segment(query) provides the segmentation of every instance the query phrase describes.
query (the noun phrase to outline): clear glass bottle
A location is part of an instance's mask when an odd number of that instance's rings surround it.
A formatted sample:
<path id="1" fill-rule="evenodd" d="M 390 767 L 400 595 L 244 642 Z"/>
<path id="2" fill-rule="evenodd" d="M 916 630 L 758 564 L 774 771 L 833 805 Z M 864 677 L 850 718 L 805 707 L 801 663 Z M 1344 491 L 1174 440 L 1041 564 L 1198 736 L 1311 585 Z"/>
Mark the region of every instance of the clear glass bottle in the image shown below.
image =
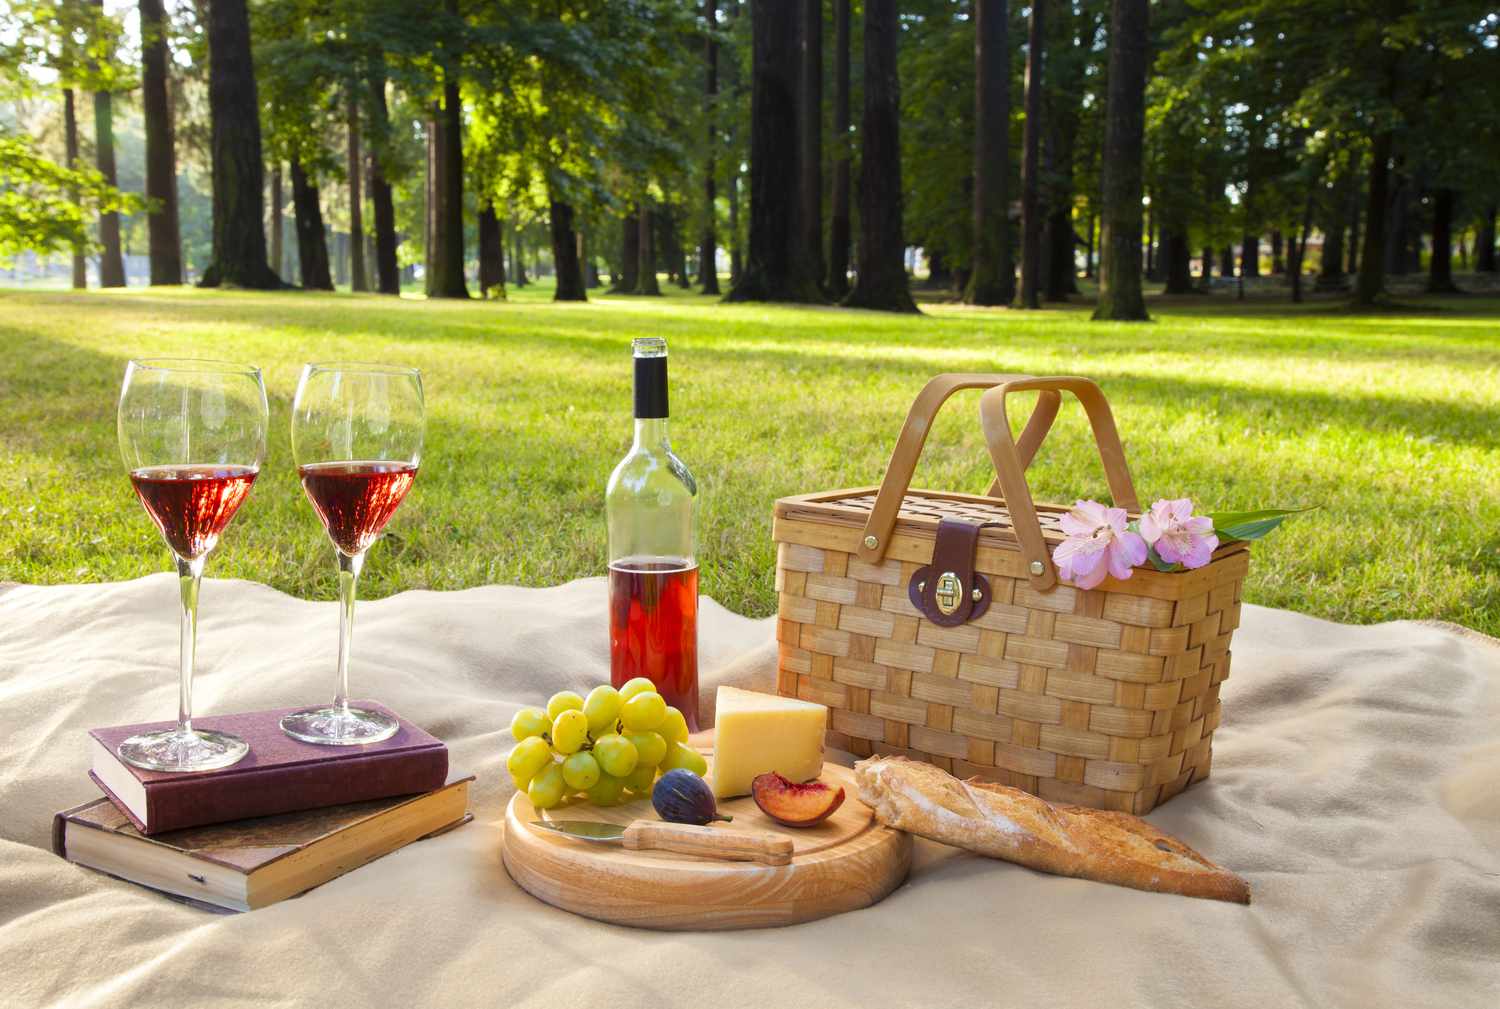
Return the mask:
<path id="1" fill-rule="evenodd" d="M 668 704 L 680 709 L 691 731 L 698 728 L 697 618 L 698 582 L 694 521 L 697 485 L 687 466 L 672 452 L 668 434 L 667 347 L 664 339 L 652 337 L 634 340 L 634 443 L 610 476 L 606 497 L 609 559 L 611 679 L 616 687 L 637 676 L 649 677 Z"/>

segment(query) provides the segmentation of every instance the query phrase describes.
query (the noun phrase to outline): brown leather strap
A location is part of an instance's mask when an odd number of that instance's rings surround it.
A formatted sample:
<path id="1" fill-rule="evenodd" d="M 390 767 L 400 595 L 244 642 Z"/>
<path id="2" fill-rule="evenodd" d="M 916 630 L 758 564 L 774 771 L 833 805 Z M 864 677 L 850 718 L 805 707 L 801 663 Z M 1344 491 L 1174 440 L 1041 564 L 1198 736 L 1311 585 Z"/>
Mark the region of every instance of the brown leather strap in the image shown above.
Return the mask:
<path id="1" fill-rule="evenodd" d="M 929 381 L 913 402 L 887 466 L 883 480 L 862 535 L 857 556 L 866 563 L 878 563 L 884 555 L 902 502 L 910 486 L 910 482 L 936 413 L 951 395 L 960 390 L 977 388 L 992 389 L 1009 383 L 1030 379 L 1027 375 L 952 373 L 939 375 Z M 1056 418 L 1061 400 L 1059 393 L 1043 391 L 1019 441 L 1014 444 L 1024 471 Z M 993 497 L 999 486 L 998 477 L 990 490 Z"/>
<path id="2" fill-rule="evenodd" d="M 1073 393 L 1083 406 L 1089 418 L 1114 504 L 1130 511 L 1140 510 L 1114 419 L 1103 393 L 1093 381 L 1078 377 L 1020 378 L 992 388 L 982 396 L 980 406 L 981 421 L 999 483 L 1023 557 L 1027 560 L 1032 587 L 1042 592 L 1056 585 L 1056 575 L 1024 473 L 1030 459 L 1012 437 L 1005 405 L 1006 396 L 1013 392 L 1040 391 L 1043 395 L 1065 391 Z"/>
<path id="3" fill-rule="evenodd" d="M 931 564 L 913 572 L 908 588 L 909 598 L 928 620 L 940 626 L 958 626 L 982 615 L 990 603 L 990 588 L 988 582 L 974 570 L 979 534 L 983 524 L 966 520 L 945 518 L 940 521 L 936 534 Z"/>

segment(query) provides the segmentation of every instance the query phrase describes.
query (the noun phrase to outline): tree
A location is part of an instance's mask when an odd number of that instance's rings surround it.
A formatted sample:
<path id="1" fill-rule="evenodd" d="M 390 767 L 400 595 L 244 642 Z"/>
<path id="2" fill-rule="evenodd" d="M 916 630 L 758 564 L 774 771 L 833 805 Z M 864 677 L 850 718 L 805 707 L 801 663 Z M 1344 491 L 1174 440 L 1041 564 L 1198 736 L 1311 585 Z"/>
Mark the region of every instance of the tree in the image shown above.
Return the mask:
<path id="1" fill-rule="evenodd" d="M 633 293 L 646 296 L 661 296 L 659 283 L 654 222 L 656 216 L 653 212 L 649 200 L 641 202 L 638 211 L 638 224 L 639 234 L 637 248 L 639 259 L 637 285 Z"/>
<path id="2" fill-rule="evenodd" d="M 147 212 L 150 281 L 152 285 L 181 285 L 183 278 L 182 257 L 176 179 L 176 155 L 171 103 L 168 92 L 169 56 L 166 34 L 166 20 L 161 0 L 139 0 L 142 50 L 142 95 L 146 140 L 146 195 L 151 202 Z"/>
<path id="3" fill-rule="evenodd" d="M 798 123 L 799 127 L 800 219 L 802 230 L 803 255 L 814 278 L 823 277 L 822 234 L 822 156 L 823 0 L 800 0 L 800 44 L 801 56 Z"/>
<path id="4" fill-rule="evenodd" d="M 1109 40 L 1109 73 L 1102 169 L 1102 226 L 1099 300 L 1093 318 L 1097 320 L 1145 320 L 1149 318 L 1142 295 L 1141 262 L 1145 77 L 1149 61 L 1149 0 L 1112 0 Z"/>
<path id="5" fill-rule="evenodd" d="M 972 218 L 973 233 L 970 274 L 963 301 L 976 305 L 1007 305 L 1013 300 L 1015 286 L 1008 219 L 1007 178 L 1009 170 L 1009 133 L 1010 79 L 1006 0 L 974 0 L 975 64 L 975 129 Z"/>
<path id="6" fill-rule="evenodd" d="M 0 130 L 0 257 L 8 257 L 29 250 L 43 253 L 88 246 L 87 223 L 104 211 L 136 212 L 141 206 L 140 200 L 109 185 L 98 171 L 84 167 L 72 168 L 59 165 L 39 154 L 30 138 Z"/>
<path id="7" fill-rule="evenodd" d="M 704 0 L 704 15 L 706 23 L 705 40 L 705 64 L 704 117 L 706 121 L 706 160 L 704 176 L 704 228 L 699 251 L 699 276 L 703 293 L 707 295 L 721 294 L 717 273 L 716 198 L 716 150 L 719 143 L 717 121 L 718 73 L 718 51 L 717 0 Z"/>
<path id="8" fill-rule="evenodd" d="M 301 285 L 304 289 L 332 291 L 334 287 L 330 272 L 328 251 L 319 188 L 307 175 L 300 156 L 294 154 L 290 163 Z"/>
<path id="9" fill-rule="evenodd" d="M 568 203 L 555 199 L 551 201 L 549 218 L 557 283 L 554 297 L 554 301 L 587 301 L 585 283 L 579 259 L 577 234 L 574 229 L 574 208 Z"/>
<path id="10" fill-rule="evenodd" d="M 94 92 L 95 152 L 97 167 L 107 184 L 113 187 L 117 184 L 113 120 L 113 98 L 108 86 L 109 78 L 104 76 L 104 85 Z M 106 288 L 124 287 L 126 283 L 122 254 L 119 216 L 117 211 L 110 209 L 102 211 L 99 219 L 100 259 L 100 286 Z M 115 41 L 112 21 L 103 16 L 103 0 L 92 0 L 101 13 L 94 23 L 99 33 L 91 47 L 94 51 L 112 55 Z"/>
<path id="11" fill-rule="evenodd" d="M 375 243 L 376 289 L 380 294 L 400 295 L 400 287 L 392 185 L 385 168 L 391 161 L 391 141 L 386 93 L 387 79 L 384 57 L 378 50 L 369 54 L 367 61 L 368 84 L 367 117 L 370 140 L 369 148 L 370 194 L 374 217 Z"/>
<path id="12" fill-rule="evenodd" d="M 212 254 L 199 285 L 204 287 L 233 286 L 264 289 L 280 288 L 283 283 L 266 262 L 266 245 L 263 227 L 263 170 L 257 89 L 251 54 L 249 23 L 245 0 L 213 0 L 208 4 L 207 27 L 213 199 Z"/>
<path id="13" fill-rule="evenodd" d="M 752 67 L 750 169 L 750 219 L 748 255 L 739 280 L 724 299 L 729 302 L 754 301 L 821 302 L 823 298 L 797 226 L 800 178 L 800 144 L 786 140 L 798 136 L 797 98 L 800 68 L 797 18 L 787 16 L 772 0 L 752 0 Z"/>
<path id="14" fill-rule="evenodd" d="M 612 275 L 609 293 L 634 293 L 639 283 L 640 245 L 640 213 L 637 209 L 621 220 L 621 267 L 617 275 Z"/>
<path id="15" fill-rule="evenodd" d="M 1452 279 L 1452 225 L 1456 196 L 1453 189 L 1440 185 L 1433 196 L 1433 224 L 1429 275 L 1426 288 L 1428 293 L 1459 293 L 1459 289 Z"/>
<path id="16" fill-rule="evenodd" d="M 435 163 L 433 167 L 435 184 L 432 250 L 432 266 L 425 281 L 427 297 L 469 298 L 464 275 L 463 185 L 462 115 L 456 55 L 450 53 L 443 73 L 442 100 L 435 119 Z M 456 0 L 448 0 L 447 8 L 452 15 L 456 11 Z"/>
<path id="17" fill-rule="evenodd" d="M 899 119 L 900 95 L 897 62 L 899 23 L 894 0 L 866 0 L 864 18 L 864 106 L 861 131 L 860 212 L 859 264 L 856 285 L 842 303 L 849 307 L 914 312 L 918 311 L 910 295 L 904 257 Z"/>
<path id="18" fill-rule="evenodd" d="M 75 92 L 73 88 L 65 88 L 63 92 L 64 102 L 66 168 L 70 171 L 76 171 L 79 165 L 79 138 L 76 117 Z M 86 244 L 86 236 L 75 242 L 71 259 L 72 273 L 72 288 L 79 290 L 87 289 L 87 269 L 86 260 L 83 250 Z"/>
<path id="19" fill-rule="evenodd" d="M 1025 87 L 1025 124 L 1023 145 L 1022 186 L 1022 257 L 1019 308 L 1039 309 L 1040 277 L 1042 266 L 1043 209 L 1040 200 L 1040 152 L 1042 125 L 1041 121 L 1044 66 L 1044 20 L 1045 0 L 1031 0 Z"/>
<path id="20" fill-rule="evenodd" d="M 349 195 L 351 271 L 351 291 L 365 292 L 370 290 L 364 257 L 365 247 L 361 183 L 364 167 L 360 144 L 360 120 L 359 107 L 360 101 L 358 92 L 351 86 L 345 100 L 347 113 L 346 135 L 347 174 Z"/>
<path id="21" fill-rule="evenodd" d="M 505 299 L 505 274 L 502 231 L 499 217 L 492 202 L 487 202 L 480 211 L 478 218 L 479 272 L 480 297 Z"/>
<path id="22" fill-rule="evenodd" d="M 833 169 L 828 270 L 824 287 L 833 299 L 839 300 L 847 295 L 849 288 L 848 277 L 851 243 L 851 162 L 849 140 L 851 119 L 850 82 L 851 19 L 850 0 L 833 0 L 835 31 L 835 56 L 833 118 L 835 145 Z"/>

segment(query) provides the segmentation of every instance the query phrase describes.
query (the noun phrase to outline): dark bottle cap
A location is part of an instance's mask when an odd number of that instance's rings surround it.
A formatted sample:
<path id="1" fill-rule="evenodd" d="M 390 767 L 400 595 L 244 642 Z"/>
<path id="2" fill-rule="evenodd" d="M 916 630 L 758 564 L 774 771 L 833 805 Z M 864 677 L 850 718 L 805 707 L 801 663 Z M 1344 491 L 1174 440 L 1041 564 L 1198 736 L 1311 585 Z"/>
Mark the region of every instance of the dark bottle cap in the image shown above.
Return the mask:
<path id="1" fill-rule="evenodd" d="M 634 356 L 634 416 L 638 419 L 668 418 L 667 345 L 664 339 L 658 337 L 636 338 L 632 344 Z"/>

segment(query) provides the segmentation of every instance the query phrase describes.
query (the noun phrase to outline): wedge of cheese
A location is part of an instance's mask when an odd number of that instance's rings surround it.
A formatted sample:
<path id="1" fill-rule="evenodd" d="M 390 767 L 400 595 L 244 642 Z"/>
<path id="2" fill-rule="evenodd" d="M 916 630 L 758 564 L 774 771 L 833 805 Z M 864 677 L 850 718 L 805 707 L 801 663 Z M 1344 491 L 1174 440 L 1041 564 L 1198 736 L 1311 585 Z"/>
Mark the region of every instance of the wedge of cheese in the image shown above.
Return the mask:
<path id="1" fill-rule="evenodd" d="M 797 783 L 816 779 L 822 771 L 827 713 L 825 705 L 722 686 L 717 689 L 715 752 L 712 776 L 715 796 L 721 798 L 750 794 L 752 781 L 759 774 L 774 771 Z"/>

